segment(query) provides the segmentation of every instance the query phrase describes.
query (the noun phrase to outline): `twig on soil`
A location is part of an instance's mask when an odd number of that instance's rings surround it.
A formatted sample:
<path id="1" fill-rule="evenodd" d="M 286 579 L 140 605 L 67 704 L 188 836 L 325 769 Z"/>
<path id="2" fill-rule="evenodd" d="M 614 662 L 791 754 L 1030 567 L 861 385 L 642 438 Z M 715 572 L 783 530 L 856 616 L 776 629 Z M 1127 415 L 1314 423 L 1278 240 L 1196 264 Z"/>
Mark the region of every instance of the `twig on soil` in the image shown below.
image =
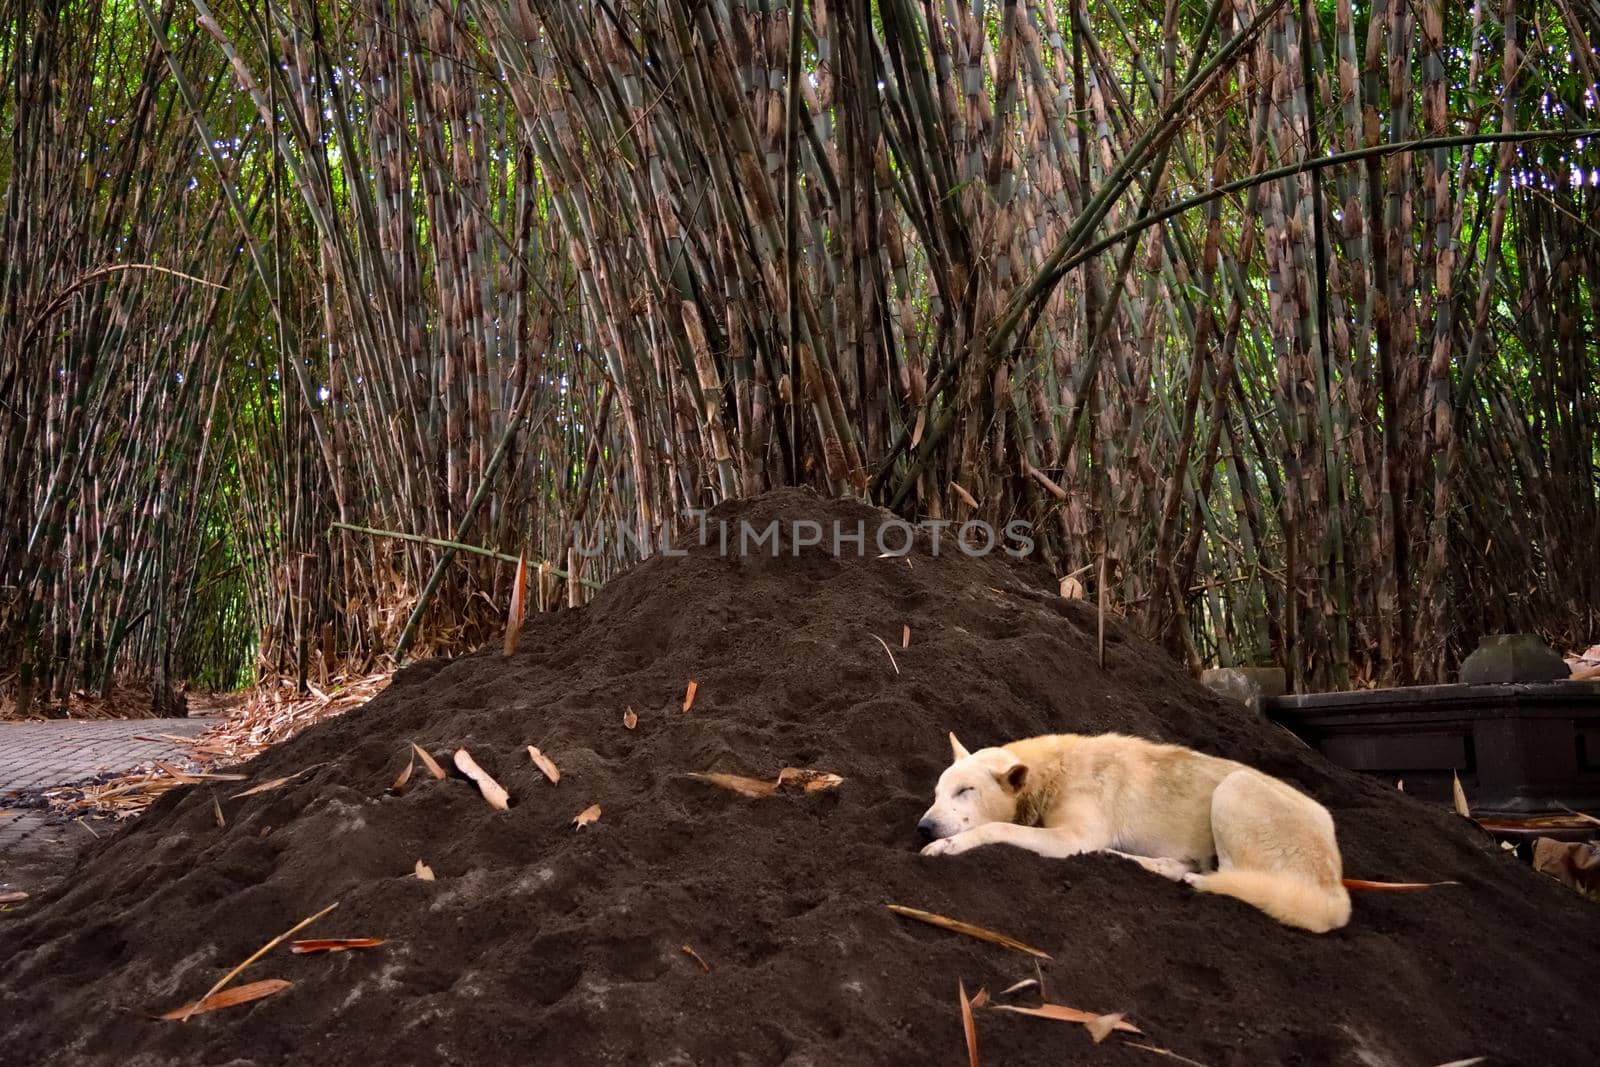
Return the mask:
<path id="1" fill-rule="evenodd" d="M 184 1012 L 178 1021 L 186 1021 L 209 999 L 217 993 L 249 966 L 287 939 L 337 908 L 340 903 L 336 901 L 315 914 L 304 919 L 270 941 L 230 971 Z"/>
<path id="2" fill-rule="evenodd" d="M 1175 1060 L 1182 1063 L 1191 1065 L 1191 1067 L 1207 1067 L 1207 1065 L 1167 1049 L 1131 1041 L 1127 1041 L 1123 1043 L 1127 1047 L 1135 1048 Z"/>
<path id="3" fill-rule="evenodd" d="M 947 930 L 1014 950 L 1026 953 L 1045 960 L 1053 959 L 1048 953 L 1008 936 L 976 925 L 937 914 L 896 904 L 887 904 L 887 908 L 896 914 Z"/>
<path id="4" fill-rule="evenodd" d="M 874 639 L 878 640 L 888 655 L 896 674 L 900 674 L 899 668 L 891 649 L 883 639 L 874 634 Z"/>
<path id="5" fill-rule="evenodd" d="M 697 951 L 687 944 L 683 944 L 680 948 L 682 952 L 694 960 L 702 969 L 706 973 L 710 973 L 711 969 L 710 967 Z"/>

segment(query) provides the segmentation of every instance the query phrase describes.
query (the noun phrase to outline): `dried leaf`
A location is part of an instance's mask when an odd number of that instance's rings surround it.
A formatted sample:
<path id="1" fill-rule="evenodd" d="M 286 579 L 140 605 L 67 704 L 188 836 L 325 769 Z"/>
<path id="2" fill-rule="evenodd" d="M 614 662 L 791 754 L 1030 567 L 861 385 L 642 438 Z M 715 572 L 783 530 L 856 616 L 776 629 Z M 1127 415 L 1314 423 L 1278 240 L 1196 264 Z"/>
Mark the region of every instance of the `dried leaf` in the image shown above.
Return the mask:
<path id="1" fill-rule="evenodd" d="M 773 782 L 736 775 L 717 772 L 691 772 L 686 776 L 694 779 L 707 782 L 746 797 L 757 798 L 770 796 L 777 790 L 777 784 Z"/>
<path id="2" fill-rule="evenodd" d="M 559 783 L 561 773 L 558 767 L 536 747 L 529 745 L 527 750 L 533 762 L 553 785 Z"/>
<path id="3" fill-rule="evenodd" d="M 1373 881 L 1349 878 L 1341 880 L 1346 890 L 1371 891 L 1409 891 L 1427 889 L 1441 886 L 1462 884 L 1456 881 L 1442 881 L 1427 883 L 1395 882 Z"/>
<path id="4" fill-rule="evenodd" d="M 638 716 L 630 706 L 626 708 L 623 718 L 623 723 L 626 729 L 633 730 L 636 728 L 638 721 Z"/>
<path id="5" fill-rule="evenodd" d="M 27 892 L 17 890 L 13 891 L 0 892 L 0 905 L 7 905 L 21 902 L 30 898 Z"/>
<path id="6" fill-rule="evenodd" d="M 1013 1005 L 996 1005 L 996 1010 L 1028 1015 L 1087 1026 L 1092 1023 L 1110 1017 L 1057 1004 L 1045 1003 L 1036 1008 Z M 1110 1025 L 1112 1030 L 1136 1034 L 1143 1034 L 1138 1028 L 1118 1015 Z"/>
<path id="7" fill-rule="evenodd" d="M 1049 954 L 1013 938 L 976 925 L 937 914 L 896 904 L 887 904 L 887 908 L 897 914 L 960 934 L 1047 960 L 1053 959 Z"/>
<path id="8" fill-rule="evenodd" d="M 1464 790 L 1456 773 L 1452 771 L 1452 791 L 1454 807 L 1457 814 L 1467 818 L 1471 817 L 1470 810 Z"/>
<path id="9" fill-rule="evenodd" d="M 232 799 L 238 799 L 267 792 L 281 787 L 306 774 L 328 765 L 324 762 L 313 765 L 291 775 L 273 779 L 233 795 Z"/>
<path id="10" fill-rule="evenodd" d="M 1123 1013 L 1112 1013 L 1098 1016 L 1089 1022 L 1085 1026 L 1095 1044 L 1103 1042 L 1113 1031 L 1118 1023 L 1123 1020 Z"/>
<path id="11" fill-rule="evenodd" d="M 682 703 L 682 711 L 686 713 L 690 710 L 693 704 L 697 693 L 698 685 L 697 681 L 692 680 L 688 682 L 686 693 Z"/>
<path id="12" fill-rule="evenodd" d="M 310 939 L 291 942 L 290 949 L 291 953 L 301 955 L 342 952 L 354 949 L 372 948 L 386 944 L 385 940 L 373 938 L 334 938 L 330 939 Z"/>
<path id="13" fill-rule="evenodd" d="M 435 881 L 435 875 L 432 869 L 423 860 L 419 859 L 416 863 L 414 870 L 414 876 L 420 880 L 429 881 Z"/>
<path id="14" fill-rule="evenodd" d="M 969 507 L 975 510 L 979 510 L 979 505 L 975 498 L 963 487 L 958 482 L 950 481 L 949 486 L 962 501 Z"/>
<path id="15" fill-rule="evenodd" d="M 216 797 L 214 792 L 210 792 L 210 797 L 213 808 L 214 819 L 219 829 L 226 829 L 226 820 L 219 802 Z"/>
<path id="16" fill-rule="evenodd" d="M 274 994 L 290 987 L 293 983 L 282 979 L 265 979 L 203 997 L 199 1000 L 158 1016 L 163 1021 L 183 1021 L 192 1016 L 255 1001 Z"/>
<path id="17" fill-rule="evenodd" d="M 445 780 L 446 773 L 434 757 L 414 742 L 411 742 L 412 748 L 421 759 L 424 766 L 435 780 Z"/>
<path id="18" fill-rule="evenodd" d="M 693 959 L 702 969 L 706 973 L 710 973 L 711 969 L 699 953 L 688 944 L 685 944 L 680 947 L 680 951 Z"/>
<path id="19" fill-rule="evenodd" d="M 776 788 L 801 788 L 807 793 L 814 793 L 832 790 L 838 787 L 844 780 L 841 776 L 820 770 L 791 767 L 786 767 L 781 770 L 776 783 Z"/>
<path id="20" fill-rule="evenodd" d="M 339 906 L 337 901 L 320 911 L 302 920 L 267 943 L 227 973 L 216 983 L 197 1001 L 187 1006 L 187 1010 L 179 1017 L 181 1021 L 185 1021 L 216 994 L 250 965 L 302 929 L 326 915 Z"/>
<path id="21" fill-rule="evenodd" d="M 1066 599 L 1085 599 L 1085 590 L 1080 580 L 1071 574 L 1061 578 L 1059 584 L 1059 595 Z"/>
<path id="22" fill-rule="evenodd" d="M 1488 1062 L 1487 1057 L 1479 1056 L 1447 1062 L 1437 1066 L 1439 1067 L 1471 1067 Z"/>
<path id="23" fill-rule="evenodd" d="M 602 811 L 600 804 L 592 804 L 581 812 L 573 821 L 574 827 L 580 829 L 594 822 L 600 818 Z"/>
<path id="24" fill-rule="evenodd" d="M 909 648 L 911 637 L 911 630 L 908 624 L 903 626 L 901 648 Z"/>
<path id="25" fill-rule="evenodd" d="M 389 789 L 391 793 L 398 794 L 403 790 L 411 778 L 416 760 L 414 751 L 409 756 L 407 765 L 397 777 Z"/>
<path id="26" fill-rule="evenodd" d="M 964 990 L 964 983 L 958 980 L 958 992 L 963 1026 L 969 1062 L 969 1067 L 981 1067 L 977 1034 L 973 1012 L 973 1007 Z"/>
<path id="27" fill-rule="evenodd" d="M 498 782 L 478 765 L 465 748 L 458 748 L 454 754 L 454 762 L 456 767 L 477 784 L 484 798 L 490 806 L 498 810 L 507 810 L 509 806 L 509 794 Z"/>
<path id="28" fill-rule="evenodd" d="M 519 557 L 513 584 L 503 645 L 503 654 L 508 657 L 515 652 L 524 620 L 527 579 L 527 567 L 526 554 L 524 551 Z"/>
<path id="29" fill-rule="evenodd" d="M 1000 996 L 1009 996 L 1031 987 L 1037 987 L 1040 983 L 1035 979 L 1023 979 L 1001 991 Z"/>
<path id="30" fill-rule="evenodd" d="M 970 1001 L 972 1009 L 976 1011 L 986 1006 L 989 1002 L 990 996 L 986 988 L 980 988 L 979 992 L 972 997 Z"/>

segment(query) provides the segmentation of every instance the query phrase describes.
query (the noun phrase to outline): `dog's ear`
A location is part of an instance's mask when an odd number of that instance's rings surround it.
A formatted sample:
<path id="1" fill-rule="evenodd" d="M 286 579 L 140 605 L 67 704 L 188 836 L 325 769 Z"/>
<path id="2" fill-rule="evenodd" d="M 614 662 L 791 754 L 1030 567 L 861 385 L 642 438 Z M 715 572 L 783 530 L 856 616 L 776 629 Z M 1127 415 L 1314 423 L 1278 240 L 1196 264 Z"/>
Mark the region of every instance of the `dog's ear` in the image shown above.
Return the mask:
<path id="1" fill-rule="evenodd" d="M 1028 769 L 1026 764 L 1013 757 L 1007 764 L 995 770 L 995 777 L 1003 787 L 1014 793 L 1020 793 L 1026 781 Z"/>
<path id="2" fill-rule="evenodd" d="M 948 735 L 951 745 L 954 759 L 959 760 L 963 759 L 970 755 L 968 751 L 957 738 L 953 731 Z"/>

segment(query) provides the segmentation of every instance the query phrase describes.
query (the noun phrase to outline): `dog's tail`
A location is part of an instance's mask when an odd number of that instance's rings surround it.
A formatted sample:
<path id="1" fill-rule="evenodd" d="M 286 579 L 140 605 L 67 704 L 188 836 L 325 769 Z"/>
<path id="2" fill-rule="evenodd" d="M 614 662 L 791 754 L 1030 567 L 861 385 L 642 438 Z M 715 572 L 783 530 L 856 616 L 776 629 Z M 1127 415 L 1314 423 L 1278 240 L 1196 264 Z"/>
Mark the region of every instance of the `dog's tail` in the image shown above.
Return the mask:
<path id="1" fill-rule="evenodd" d="M 1321 885 L 1283 873 L 1234 868 L 1186 879 L 1199 891 L 1230 896 L 1256 907 L 1282 923 L 1316 933 L 1323 933 L 1342 927 L 1348 923 L 1351 911 L 1349 894 L 1341 884 Z"/>

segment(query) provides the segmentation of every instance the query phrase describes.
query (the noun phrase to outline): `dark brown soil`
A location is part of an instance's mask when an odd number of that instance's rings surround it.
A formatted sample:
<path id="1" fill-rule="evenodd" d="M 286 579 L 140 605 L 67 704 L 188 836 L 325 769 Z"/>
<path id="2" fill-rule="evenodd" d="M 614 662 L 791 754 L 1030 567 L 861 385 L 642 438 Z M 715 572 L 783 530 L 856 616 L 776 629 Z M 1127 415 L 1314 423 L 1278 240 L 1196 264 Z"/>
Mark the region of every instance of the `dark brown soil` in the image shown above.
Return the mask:
<path id="1" fill-rule="evenodd" d="M 219 788 L 228 825 L 216 826 L 210 788 L 173 791 L 132 829 L 92 851 L 65 885 L 18 918 L 0 919 L 0 1058 L 9 1063 L 170 1063 L 929 1064 L 965 1062 L 956 981 L 994 993 L 1035 972 L 1032 958 L 910 922 L 884 909 L 892 901 L 991 926 L 1051 952 L 1042 972 L 1051 998 L 1086 1010 L 1127 1012 L 1153 1043 L 1206 1064 L 1428 1064 L 1483 1054 L 1493 1063 L 1591 1064 L 1600 1060 L 1593 1003 L 1600 980 L 1600 909 L 1513 861 L 1464 820 L 1326 764 L 1284 732 L 1208 695 L 1155 649 L 1112 625 L 1105 669 L 1096 668 L 1093 610 L 1055 596 L 1049 575 L 1000 561 L 925 554 L 904 561 L 804 550 L 799 557 L 725 559 L 713 549 L 644 563 L 583 609 L 532 620 L 513 659 L 492 653 L 410 667 L 380 699 L 266 753 L 247 768 L 257 782 L 323 765 L 279 790 L 238 800 Z M 1426 893 L 1359 894 L 1349 928 L 1321 937 L 1290 930 L 1235 901 L 1199 895 L 1107 856 L 1050 861 L 1001 847 L 936 861 L 916 855 L 913 828 L 943 764 L 952 727 L 972 747 L 1050 731 L 1120 731 L 1182 743 L 1249 762 L 1298 784 L 1332 808 L 1352 878 L 1461 881 Z M 383 936 L 379 950 L 313 958 L 274 951 L 240 979 L 290 978 L 294 988 L 258 1003 L 172 1024 L 147 1017 L 191 999 L 269 939 L 334 900 L 340 907 L 302 936 Z M 1113 1039 L 1095 1047 L 1080 1028 L 983 1009 L 977 1018 L 986 1064 L 1172 1063 Z M 497 814 L 458 776 L 387 796 L 412 738 L 442 757 L 462 744 L 512 792 L 513 808 Z M 770 777 L 786 765 L 822 767 L 848 779 L 835 794 L 745 800 L 684 776 L 709 769 Z M 876 511 L 785 492 L 721 514 L 867 518 Z M 551 755 L 564 774 L 552 787 L 528 761 L 528 743 Z M 603 816 L 580 831 L 572 818 L 597 802 Z M 692 711 L 678 710 L 688 680 L 700 683 Z M 438 874 L 432 883 L 411 876 L 419 857 Z"/>

